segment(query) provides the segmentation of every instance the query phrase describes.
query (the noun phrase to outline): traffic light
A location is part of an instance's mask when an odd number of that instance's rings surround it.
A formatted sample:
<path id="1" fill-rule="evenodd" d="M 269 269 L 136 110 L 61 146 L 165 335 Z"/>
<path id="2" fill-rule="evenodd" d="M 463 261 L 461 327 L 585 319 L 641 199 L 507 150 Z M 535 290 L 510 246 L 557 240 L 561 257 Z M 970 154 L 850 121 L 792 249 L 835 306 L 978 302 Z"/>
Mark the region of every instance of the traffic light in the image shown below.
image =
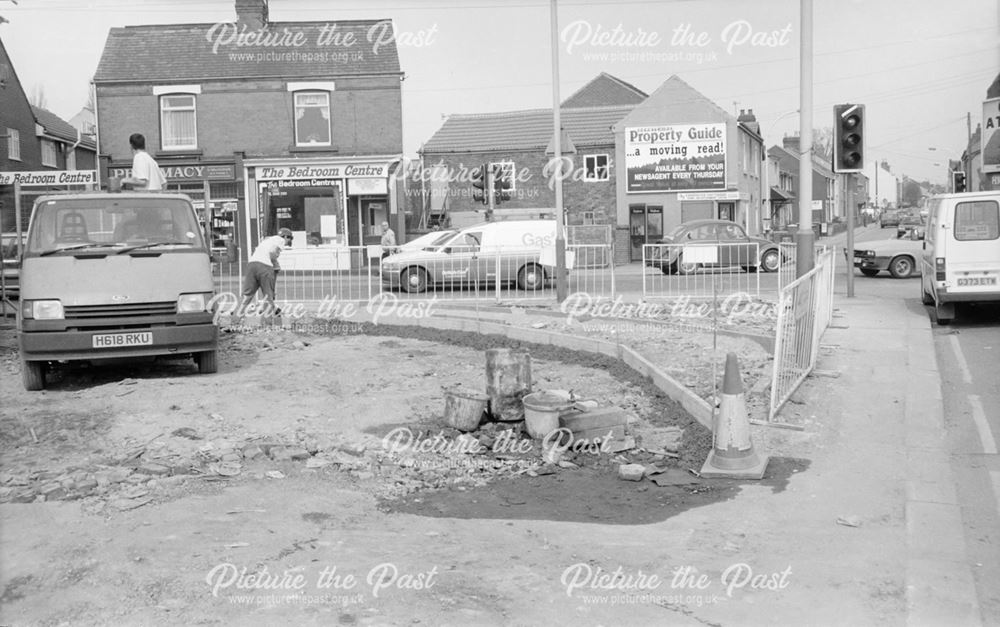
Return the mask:
<path id="1" fill-rule="evenodd" d="M 489 184 L 488 177 L 488 169 L 486 163 L 474 169 L 471 174 L 473 189 L 473 201 L 480 202 L 485 205 L 489 204 L 488 191 Z"/>
<path id="2" fill-rule="evenodd" d="M 504 201 L 510 200 L 511 196 L 512 179 L 513 173 L 505 168 L 502 164 L 493 164 L 492 181 L 495 205 L 499 205 Z"/>
<path id="3" fill-rule="evenodd" d="M 834 117 L 833 168 L 836 173 L 861 172 L 864 166 L 864 105 L 844 104 L 834 106 Z"/>
<path id="4" fill-rule="evenodd" d="M 957 170 L 959 171 L 952 171 L 953 193 L 961 193 L 966 191 L 966 176 L 964 171 Z"/>

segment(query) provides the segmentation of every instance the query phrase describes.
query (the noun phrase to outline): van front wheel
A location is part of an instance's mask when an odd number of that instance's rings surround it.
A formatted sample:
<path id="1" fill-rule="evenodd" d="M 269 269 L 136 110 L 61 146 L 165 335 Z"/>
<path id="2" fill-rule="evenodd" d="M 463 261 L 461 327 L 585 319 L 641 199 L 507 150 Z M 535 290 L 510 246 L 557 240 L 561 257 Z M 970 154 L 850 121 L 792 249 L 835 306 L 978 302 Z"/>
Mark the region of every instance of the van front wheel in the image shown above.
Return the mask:
<path id="1" fill-rule="evenodd" d="M 529 264 L 520 269 L 518 273 L 517 280 L 518 287 L 523 290 L 536 290 L 541 289 L 544 285 L 545 277 L 543 269 L 539 266 L 534 264 Z"/>
<path id="2" fill-rule="evenodd" d="M 195 360 L 200 374 L 211 374 L 217 372 L 217 351 L 214 350 L 195 353 Z"/>
<path id="3" fill-rule="evenodd" d="M 45 386 L 46 361 L 32 361 L 22 360 L 22 377 L 24 388 L 28 391 L 34 391 L 43 390 Z"/>

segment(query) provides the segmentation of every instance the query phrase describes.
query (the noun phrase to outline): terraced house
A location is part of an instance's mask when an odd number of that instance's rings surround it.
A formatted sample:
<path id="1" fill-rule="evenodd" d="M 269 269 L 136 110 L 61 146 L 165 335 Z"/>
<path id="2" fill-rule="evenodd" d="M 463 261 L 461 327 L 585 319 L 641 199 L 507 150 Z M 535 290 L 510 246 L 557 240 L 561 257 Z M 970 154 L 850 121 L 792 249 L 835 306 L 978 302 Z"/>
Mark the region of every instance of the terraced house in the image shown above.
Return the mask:
<path id="1" fill-rule="evenodd" d="M 267 0 L 235 0 L 235 23 L 131 26 L 111 29 L 94 79 L 100 152 L 108 175 L 127 175 L 132 161 L 127 137 L 136 132 L 145 134 L 148 149 L 165 171 L 169 188 L 209 198 L 203 218 L 211 222 L 214 246 L 238 247 L 244 260 L 259 240 L 285 226 L 296 234 L 292 247 L 282 255 L 283 267 L 324 270 L 337 260 L 341 269 L 350 257 L 346 247 L 378 243 L 380 222 L 388 221 L 402 233 L 401 190 L 394 176 L 402 161 L 401 71 L 391 20 L 271 22 Z"/>

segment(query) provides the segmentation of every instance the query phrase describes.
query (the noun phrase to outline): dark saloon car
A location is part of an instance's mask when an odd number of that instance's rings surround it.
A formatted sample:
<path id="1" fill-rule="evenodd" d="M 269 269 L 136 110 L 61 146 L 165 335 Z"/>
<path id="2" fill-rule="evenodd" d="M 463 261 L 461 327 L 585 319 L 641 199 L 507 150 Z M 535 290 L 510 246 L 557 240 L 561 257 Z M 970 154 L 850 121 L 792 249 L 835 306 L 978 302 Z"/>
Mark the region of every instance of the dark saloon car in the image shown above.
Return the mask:
<path id="1" fill-rule="evenodd" d="M 657 243 L 663 245 L 650 247 L 646 265 L 659 268 L 665 274 L 690 274 L 703 267 L 740 267 L 748 271 L 762 270 L 766 272 L 774 272 L 780 267 L 781 257 L 778 245 L 772 241 L 747 235 L 742 226 L 731 221 L 704 219 L 686 222 L 679 225 Z M 688 245 L 706 245 L 717 244 L 717 257 L 715 262 L 709 263 L 703 261 L 685 262 L 683 258 L 683 246 Z"/>

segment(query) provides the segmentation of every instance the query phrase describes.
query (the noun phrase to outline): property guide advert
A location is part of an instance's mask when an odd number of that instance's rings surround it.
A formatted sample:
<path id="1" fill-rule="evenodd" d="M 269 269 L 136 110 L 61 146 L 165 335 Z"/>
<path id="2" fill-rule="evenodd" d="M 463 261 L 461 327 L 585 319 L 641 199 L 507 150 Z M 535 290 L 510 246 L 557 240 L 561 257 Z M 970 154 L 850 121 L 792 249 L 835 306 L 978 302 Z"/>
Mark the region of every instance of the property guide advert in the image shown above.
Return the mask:
<path id="1" fill-rule="evenodd" d="M 718 190 L 726 189 L 725 165 L 726 161 L 726 123 L 636 127 L 625 128 L 625 158 L 628 192 L 656 192 Z"/>

